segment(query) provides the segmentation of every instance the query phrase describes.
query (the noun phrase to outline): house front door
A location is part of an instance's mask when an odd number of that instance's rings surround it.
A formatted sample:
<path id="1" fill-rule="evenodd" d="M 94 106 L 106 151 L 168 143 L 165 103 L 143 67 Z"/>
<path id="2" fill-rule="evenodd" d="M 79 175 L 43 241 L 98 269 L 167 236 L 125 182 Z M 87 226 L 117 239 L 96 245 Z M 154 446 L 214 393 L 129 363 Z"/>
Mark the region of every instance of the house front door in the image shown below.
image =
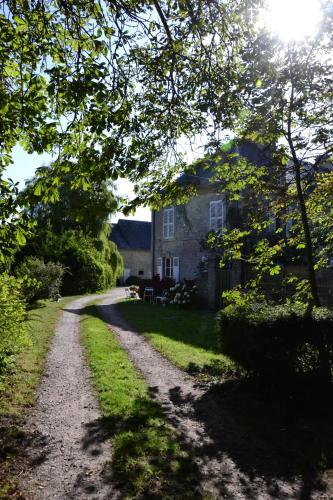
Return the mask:
<path id="1" fill-rule="evenodd" d="M 164 259 L 164 273 L 163 277 L 168 278 L 174 279 L 177 283 L 179 280 L 179 257 L 167 257 L 165 258 Z"/>

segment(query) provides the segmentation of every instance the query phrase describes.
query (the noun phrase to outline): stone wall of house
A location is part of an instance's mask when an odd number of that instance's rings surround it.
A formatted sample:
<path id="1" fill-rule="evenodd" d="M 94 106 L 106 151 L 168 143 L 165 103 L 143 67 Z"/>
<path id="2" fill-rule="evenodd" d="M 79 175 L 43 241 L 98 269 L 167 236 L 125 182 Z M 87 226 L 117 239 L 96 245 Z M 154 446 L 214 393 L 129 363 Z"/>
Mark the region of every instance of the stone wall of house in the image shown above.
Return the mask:
<path id="1" fill-rule="evenodd" d="M 157 259 L 168 257 L 179 257 L 179 274 L 180 280 L 199 278 L 199 272 L 198 265 L 208 257 L 209 251 L 201 248 L 201 243 L 206 237 L 209 230 L 209 213 L 210 201 L 224 199 L 224 194 L 216 194 L 212 191 L 202 192 L 202 193 L 191 199 L 184 205 L 174 206 L 174 237 L 169 239 L 163 238 L 163 209 L 155 213 L 155 225 L 154 274 L 157 274 Z M 226 209 L 223 213 L 225 217 Z"/>
<path id="2" fill-rule="evenodd" d="M 123 257 L 124 261 L 124 272 L 123 281 L 129 276 L 138 276 L 145 279 L 152 277 L 152 271 L 151 252 L 143 250 L 125 250 L 121 249 L 120 252 Z"/>
<path id="3" fill-rule="evenodd" d="M 219 265 L 219 259 L 216 257 L 210 257 L 201 271 L 198 281 L 199 289 L 199 293 L 203 302 L 207 307 L 217 310 L 223 306 L 222 293 L 224 290 L 228 290 L 254 277 L 253 272 L 251 272 L 243 265 L 239 262 L 235 261 L 228 269 L 221 269 Z M 307 268 L 304 266 L 298 266 L 288 265 L 283 268 L 281 275 L 274 277 L 268 276 L 262 281 L 262 286 L 268 296 L 272 298 L 285 299 L 291 296 L 293 291 L 290 287 L 286 287 L 283 283 L 284 278 L 291 274 L 296 276 L 301 279 L 307 278 Z M 324 306 L 333 307 L 333 269 L 327 269 L 316 272 L 318 289 L 321 303 Z"/>
<path id="4" fill-rule="evenodd" d="M 264 278 L 263 287 L 271 296 L 286 298 L 292 295 L 293 291 L 291 286 L 285 286 L 282 281 L 285 278 L 290 275 L 294 275 L 300 279 L 308 279 L 308 271 L 306 266 L 302 265 L 288 265 L 283 268 L 281 275 L 275 278 L 271 277 Z M 317 283 L 320 301 L 322 305 L 332 307 L 333 305 L 333 270 L 329 268 L 324 270 L 316 271 Z"/>

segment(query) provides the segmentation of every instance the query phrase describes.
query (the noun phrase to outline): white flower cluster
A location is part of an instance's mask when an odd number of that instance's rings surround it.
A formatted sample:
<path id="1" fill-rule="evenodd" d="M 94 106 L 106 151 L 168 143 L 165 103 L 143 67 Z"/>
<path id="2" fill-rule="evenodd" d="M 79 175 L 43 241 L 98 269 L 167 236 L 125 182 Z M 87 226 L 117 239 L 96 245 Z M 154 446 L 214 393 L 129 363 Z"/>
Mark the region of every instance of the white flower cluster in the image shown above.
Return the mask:
<path id="1" fill-rule="evenodd" d="M 197 287 L 194 285 L 190 285 L 178 283 L 174 287 L 169 288 L 169 303 L 174 304 L 180 306 L 185 306 L 190 304 L 196 291 Z"/>

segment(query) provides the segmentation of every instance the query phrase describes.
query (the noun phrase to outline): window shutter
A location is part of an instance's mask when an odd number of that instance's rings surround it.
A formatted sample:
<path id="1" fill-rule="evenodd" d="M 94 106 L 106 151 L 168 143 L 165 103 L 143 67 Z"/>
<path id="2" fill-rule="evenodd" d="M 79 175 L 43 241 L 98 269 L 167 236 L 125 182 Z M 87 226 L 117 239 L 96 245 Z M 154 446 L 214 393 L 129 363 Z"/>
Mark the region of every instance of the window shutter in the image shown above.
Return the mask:
<path id="1" fill-rule="evenodd" d="M 171 239 L 174 235 L 174 208 L 170 208 L 169 211 L 169 237 L 171 237 Z"/>
<path id="2" fill-rule="evenodd" d="M 179 257 L 173 257 L 173 277 L 176 282 L 179 282 Z"/>
<path id="3" fill-rule="evenodd" d="M 209 226 L 210 230 L 216 231 L 217 230 L 223 228 L 224 224 L 224 213 L 223 200 L 218 200 L 214 201 L 210 201 L 210 217 Z"/>
<path id="4" fill-rule="evenodd" d="M 174 207 L 170 207 L 172 208 L 165 208 L 163 211 L 163 237 L 166 238 L 173 238 L 174 234 Z"/>
<path id="5" fill-rule="evenodd" d="M 214 230 L 215 228 L 214 221 L 215 223 L 215 204 L 212 200 L 212 202 L 210 202 L 210 219 L 209 224 L 210 230 Z"/>
<path id="6" fill-rule="evenodd" d="M 157 273 L 160 277 L 161 280 L 163 278 L 162 267 L 162 258 L 157 258 Z"/>

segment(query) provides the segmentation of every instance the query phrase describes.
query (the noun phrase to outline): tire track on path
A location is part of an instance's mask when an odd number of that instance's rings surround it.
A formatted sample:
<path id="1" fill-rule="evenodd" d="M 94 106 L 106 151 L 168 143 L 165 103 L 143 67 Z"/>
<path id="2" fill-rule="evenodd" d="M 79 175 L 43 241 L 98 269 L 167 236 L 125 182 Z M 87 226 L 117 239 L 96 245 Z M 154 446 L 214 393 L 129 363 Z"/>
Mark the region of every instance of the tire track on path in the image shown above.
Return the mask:
<path id="1" fill-rule="evenodd" d="M 149 386 L 151 395 L 161 404 L 168 419 L 175 429 L 179 437 L 189 448 L 201 472 L 200 480 L 203 491 L 209 491 L 212 499 L 242 500 L 302 499 L 303 480 L 298 477 L 286 477 L 280 473 L 273 450 L 247 434 L 234 420 L 231 414 L 207 390 L 197 386 L 193 379 L 161 356 L 141 335 L 137 334 L 119 314 L 115 304 L 125 296 L 123 289 L 116 289 L 107 294 L 83 297 L 67 305 L 59 320 L 46 364 L 46 371 L 39 388 L 37 404 L 28 414 L 25 429 L 29 437 L 27 466 L 20 478 L 20 486 L 26 498 L 35 500 L 96 499 L 120 499 L 122 494 L 112 486 L 112 450 L 106 434 L 100 434 L 100 414 L 97 401 L 90 384 L 90 375 L 79 339 L 79 328 L 80 316 L 88 304 L 97 300 L 101 315 L 127 352 L 134 365 L 140 370 Z M 333 497 L 314 489 L 306 498 L 326 500 Z"/>
<path id="2" fill-rule="evenodd" d="M 215 397 L 214 393 L 197 385 L 191 377 L 164 358 L 140 335 L 136 332 L 120 314 L 116 306 L 118 299 L 115 295 L 103 298 L 97 305 L 101 316 L 126 350 L 132 362 L 141 372 L 149 387 L 150 393 L 162 406 L 168 419 L 175 429 L 181 441 L 188 446 L 201 472 L 200 482 L 203 490 L 209 493 L 207 498 L 203 493 L 203 498 L 249 500 L 287 500 L 303 498 L 304 479 L 296 475 L 282 472 L 280 458 L 275 450 L 255 436 L 249 435 L 249 432 L 236 422 L 231 413 Z M 313 487 L 312 491 L 306 498 L 326 500 L 333 496 Z"/>
<path id="3" fill-rule="evenodd" d="M 97 401 L 90 383 L 90 373 L 87 367 L 84 353 L 79 341 L 79 330 L 80 316 L 84 311 L 84 307 L 97 299 L 110 298 L 110 294 L 82 297 L 67 305 L 60 316 L 51 345 L 46 364 L 46 369 L 37 393 L 37 402 L 35 407 L 28 413 L 24 429 L 28 439 L 26 467 L 20 477 L 20 487 L 26 498 L 37 500 L 92 499 L 119 498 L 119 494 L 110 484 L 109 480 L 103 473 L 106 463 L 112 459 L 112 450 L 108 441 L 102 437 L 96 438 L 100 414 Z M 114 290 L 111 295 L 114 300 L 124 296 L 123 290 Z"/>

